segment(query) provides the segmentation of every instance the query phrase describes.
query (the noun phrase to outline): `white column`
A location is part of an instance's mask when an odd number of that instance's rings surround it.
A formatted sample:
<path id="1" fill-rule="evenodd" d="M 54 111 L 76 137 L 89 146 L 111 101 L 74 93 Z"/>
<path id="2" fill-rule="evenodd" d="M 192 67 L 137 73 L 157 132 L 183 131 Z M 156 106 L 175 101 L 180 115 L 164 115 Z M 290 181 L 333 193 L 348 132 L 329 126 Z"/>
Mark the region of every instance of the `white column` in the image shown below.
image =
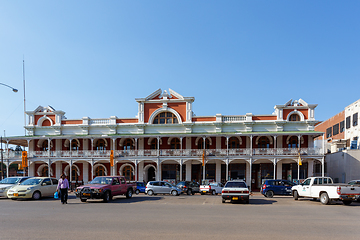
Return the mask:
<path id="1" fill-rule="evenodd" d="M 276 172 L 277 179 L 282 179 L 282 162 L 280 161 L 281 162 L 277 162 L 277 174 Z"/>
<path id="2" fill-rule="evenodd" d="M 221 164 L 222 162 L 218 160 L 216 160 L 216 180 L 214 181 L 219 182 L 221 182 Z"/>
<path id="3" fill-rule="evenodd" d="M 276 177 L 276 168 L 277 160 L 276 157 L 273 161 L 274 168 L 273 173 L 273 178 L 275 181 Z"/>
<path id="4" fill-rule="evenodd" d="M 29 160 L 29 172 L 28 170 L 29 176 L 35 176 L 35 163 L 31 163 Z"/>
<path id="5" fill-rule="evenodd" d="M 246 177 L 245 181 L 248 187 L 249 186 L 251 185 L 251 166 L 250 161 L 247 161 L 246 168 Z"/>
<path id="6" fill-rule="evenodd" d="M 182 181 L 182 172 L 183 160 L 180 160 L 180 164 L 179 162 L 180 166 L 180 174 L 179 172 L 180 176 L 180 181 Z"/>
<path id="7" fill-rule="evenodd" d="M 156 177 L 157 181 L 161 181 L 161 162 L 158 158 L 157 163 L 157 172 Z"/>
<path id="8" fill-rule="evenodd" d="M 186 164 L 186 181 L 192 181 L 192 164 L 190 159 L 189 161 L 188 161 L 184 164 Z"/>
<path id="9" fill-rule="evenodd" d="M 138 162 L 136 159 L 134 162 L 135 168 L 134 166 L 135 172 L 135 181 L 138 181 Z"/>
<path id="10" fill-rule="evenodd" d="M 62 171 L 62 162 L 58 161 L 55 163 L 56 169 L 55 177 L 58 179 L 60 178 Z"/>
<path id="11" fill-rule="evenodd" d="M 314 160 L 310 160 L 309 162 L 308 160 L 308 177 L 313 177 L 314 175 L 313 171 L 314 165 Z"/>
<path id="12" fill-rule="evenodd" d="M 9 177 L 9 167 L 10 163 L 9 165 L 9 159 L 7 164 L 5 164 L 6 166 L 6 176 Z M 2 175 L 3 177 L 3 173 L 1 173 Z M 26 169 L 22 170 L 25 171 L 25 170 Z"/>
<path id="13" fill-rule="evenodd" d="M 325 173 L 324 165 L 325 163 L 325 157 L 323 157 L 322 160 L 322 177 L 324 177 Z"/>
<path id="14" fill-rule="evenodd" d="M 89 176 L 88 172 L 89 168 L 89 164 L 88 162 L 84 162 L 83 165 L 83 180 L 85 185 L 89 180 Z"/>
<path id="15" fill-rule="evenodd" d="M 52 160 L 48 159 L 48 177 L 51 177 L 51 161 Z"/>
<path id="16" fill-rule="evenodd" d="M 138 181 L 143 181 L 144 179 L 144 161 L 141 161 L 138 165 L 139 178 Z"/>
<path id="17" fill-rule="evenodd" d="M 250 193 L 251 191 L 251 187 L 252 181 L 251 177 L 252 171 L 252 159 L 251 157 L 249 162 L 250 164 L 250 184 L 248 185 L 249 187 Z"/>
<path id="18" fill-rule="evenodd" d="M 228 175 L 229 169 L 229 159 L 226 159 L 226 181 L 230 180 L 229 179 L 229 173 Z"/>
<path id="19" fill-rule="evenodd" d="M 69 161 L 69 167 L 70 165 L 69 170 L 69 184 L 71 187 L 72 177 L 72 160 Z"/>

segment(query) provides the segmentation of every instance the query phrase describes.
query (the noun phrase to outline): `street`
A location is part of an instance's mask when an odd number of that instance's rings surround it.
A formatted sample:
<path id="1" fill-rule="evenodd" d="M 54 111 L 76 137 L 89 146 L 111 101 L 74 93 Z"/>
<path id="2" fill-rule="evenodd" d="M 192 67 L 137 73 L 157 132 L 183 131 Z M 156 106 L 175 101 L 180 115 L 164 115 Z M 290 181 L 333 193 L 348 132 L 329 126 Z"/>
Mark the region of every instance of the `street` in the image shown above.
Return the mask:
<path id="1" fill-rule="evenodd" d="M 168 196 L 159 195 L 150 197 L 142 194 L 136 195 L 132 198 L 118 197 L 109 203 L 103 203 L 97 200 L 82 203 L 71 193 L 67 205 L 62 205 L 59 200 L 55 200 L 50 198 L 37 201 L 31 200 L 18 200 L 0 199 L 1 213 L 0 223 L 1 239 L 340 239 L 359 239 L 360 203 L 354 203 L 349 206 L 345 206 L 340 202 L 325 206 L 318 201 L 313 201 L 306 199 L 295 201 L 290 197 L 277 196 L 270 199 L 257 194 L 251 197 L 250 204 L 240 204 L 221 203 L 221 196 L 199 195 L 189 196 L 185 195 L 177 196 Z"/>

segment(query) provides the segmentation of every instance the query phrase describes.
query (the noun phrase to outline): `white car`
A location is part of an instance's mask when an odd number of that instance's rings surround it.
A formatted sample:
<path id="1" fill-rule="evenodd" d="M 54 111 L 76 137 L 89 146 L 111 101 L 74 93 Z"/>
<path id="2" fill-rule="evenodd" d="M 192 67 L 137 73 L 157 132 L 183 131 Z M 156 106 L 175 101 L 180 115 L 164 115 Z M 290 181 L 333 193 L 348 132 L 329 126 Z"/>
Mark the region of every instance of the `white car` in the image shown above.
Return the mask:
<path id="1" fill-rule="evenodd" d="M 20 183 L 29 178 L 30 177 L 9 177 L 0 181 L 0 197 L 7 197 L 7 192 L 11 187 L 15 186 Z"/>
<path id="2" fill-rule="evenodd" d="M 246 204 L 249 204 L 249 194 L 250 196 L 249 190 L 246 184 L 243 180 L 231 180 L 233 181 L 228 181 L 222 191 L 222 203 L 225 203 L 226 200 L 230 200 L 232 203 L 236 201 L 245 201 Z"/>
<path id="3" fill-rule="evenodd" d="M 212 182 L 207 185 L 200 185 L 200 191 L 201 195 L 208 193 L 212 194 L 213 195 L 221 194 L 223 187 L 222 183 Z"/>

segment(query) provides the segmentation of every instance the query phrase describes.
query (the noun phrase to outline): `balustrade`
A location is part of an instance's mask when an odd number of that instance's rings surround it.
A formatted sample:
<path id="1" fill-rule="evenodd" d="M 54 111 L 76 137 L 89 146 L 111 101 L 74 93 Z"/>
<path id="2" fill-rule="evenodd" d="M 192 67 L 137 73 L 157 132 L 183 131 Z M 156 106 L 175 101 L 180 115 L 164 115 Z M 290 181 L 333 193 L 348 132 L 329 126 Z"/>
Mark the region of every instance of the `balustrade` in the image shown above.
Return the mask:
<path id="1" fill-rule="evenodd" d="M 158 157 L 156 156 L 164 157 L 168 156 L 181 157 L 202 157 L 203 151 L 202 149 L 162 149 L 158 150 L 148 149 L 142 150 L 118 150 L 114 151 L 114 155 L 116 158 L 137 157 Z M 85 158 L 110 158 L 110 150 L 74 150 L 72 151 L 49 151 L 28 151 L 28 158 L 76 158 L 80 157 Z M 307 155 L 311 156 L 323 154 L 323 150 L 319 148 L 301 148 L 300 150 L 296 148 L 252 148 L 252 155 L 285 156 L 298 156 L 299 151 L 302 157 Z M 208 157 L 216 157 L 237 156 L 241 155 L 246 156 L 250 156 L 251 150 L 250 148 L 238 148 L 236 149 L 206 149 L 204 154 Z M 4 154 L 4 159 L 21 159 L 21 154 L 17 154 L 14 152 L 9 152 Z"/>

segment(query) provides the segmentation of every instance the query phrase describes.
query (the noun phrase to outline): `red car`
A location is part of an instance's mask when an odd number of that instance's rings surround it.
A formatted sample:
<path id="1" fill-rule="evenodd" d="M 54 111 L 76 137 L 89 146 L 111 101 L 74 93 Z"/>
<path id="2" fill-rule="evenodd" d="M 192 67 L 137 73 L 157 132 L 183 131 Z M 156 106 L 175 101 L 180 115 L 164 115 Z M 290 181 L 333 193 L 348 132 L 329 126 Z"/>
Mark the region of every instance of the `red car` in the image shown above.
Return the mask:
<path id="1" fill-rule="evenodd" d="M 127 198 L 131 198 L 136 190 L 136 184 L 127 183 L 125 177 L 121 176 L 97 176 L 88 184 L 78 187 L 75 192 L 76 196 L 79 197 L 82 202 L 86 202 L 89 199 L 103 199 L 104 202 L 109 202 L 114 196 L 123 195 Z"/>

